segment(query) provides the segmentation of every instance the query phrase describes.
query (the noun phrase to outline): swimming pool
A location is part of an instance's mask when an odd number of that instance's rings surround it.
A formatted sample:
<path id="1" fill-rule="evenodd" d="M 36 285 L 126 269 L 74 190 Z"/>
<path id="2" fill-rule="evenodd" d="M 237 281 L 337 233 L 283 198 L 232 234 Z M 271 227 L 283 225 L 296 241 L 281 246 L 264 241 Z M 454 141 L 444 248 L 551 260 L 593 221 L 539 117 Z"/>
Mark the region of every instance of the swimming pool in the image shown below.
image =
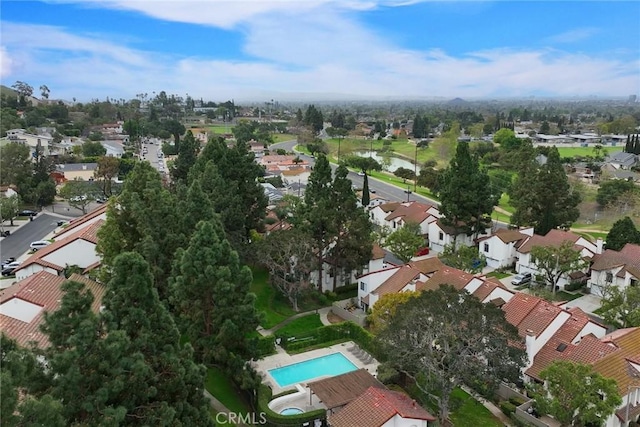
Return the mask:
<path id="1" fill-rule="evenodd" d="M 301 409 L 297 408 L 286 408 L 280 411 L 281 416 L 282 415 L 296 415 L 304 413 L 305 412 Z"/>
<path id="2" fill-rule="evenodd" d="M 306 381 L 310 379 L 322 376 L 334 376 L 357 370 L 357 367 L 341 353 L 337 352 L 332 354 L 296 363 L 268 371 L 280 387 L 285 387 L 297 383 Z"/>

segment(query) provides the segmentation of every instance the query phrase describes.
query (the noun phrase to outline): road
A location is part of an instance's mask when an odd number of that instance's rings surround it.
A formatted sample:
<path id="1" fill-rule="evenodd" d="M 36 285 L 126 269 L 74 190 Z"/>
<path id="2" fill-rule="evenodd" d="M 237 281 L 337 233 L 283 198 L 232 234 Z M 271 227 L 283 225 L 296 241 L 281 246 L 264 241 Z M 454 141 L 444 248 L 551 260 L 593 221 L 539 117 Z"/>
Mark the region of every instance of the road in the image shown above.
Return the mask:
<path id="1" fill-rule="evenodd" d="M 438 206 L 439 202 L 414 193 L 407 194 L 406 190 L 373 178 L 369 176 L 369 189 L 374 191 L 378 195 L 390 201 L 401 201 L 406 202 L 407 200 L 430 204 Z M 293 147 L 297 145 L 297 141 L 293 140 L 270 145 L 270 150 L 274 151 L 278 149 L 284 149 L 288 152 L 293 151 Z M 355 187 L 362 188 L 363 182 L 363 177 L 354 172 L 350 172 L 348 176 Z M 301 158 L 307 161 L 312 165 L 314 164 L 314 158 L 304 154 L 300 154 Z M 331 164 L 333 171 L 338 166 Z M 412 185 L 409 185 L 410 190 L 412 190 Z"/>
<path id="2" fill-rule="evenodd" d="M 3 239 L 0 243 L 0 253 L 3 260 L 9 257 L 19 257 L 29 250 L 29 246 L 31 242 L 43 239 L 47 235 L 55 229 L 60 218 L 55 216 L 44 214 L 39 214 L 33 221 L 28 223 L 11 233 L 11 235 Z"/>
<path id="3" fill-rule="evenodd" d="M 143 151 L 145 147 L 147 150 L 146 154 L 142 154 L 142 158 L 148 161 L 153 167 L 161 172 L 161 174 L 166 171 L 166 166 L 164 157 L 158 157 L 158 153 L 161 149 L 161 145 L 158 140 L 154 139 L 153 144 L 147 143 L 143 143 Z"/>

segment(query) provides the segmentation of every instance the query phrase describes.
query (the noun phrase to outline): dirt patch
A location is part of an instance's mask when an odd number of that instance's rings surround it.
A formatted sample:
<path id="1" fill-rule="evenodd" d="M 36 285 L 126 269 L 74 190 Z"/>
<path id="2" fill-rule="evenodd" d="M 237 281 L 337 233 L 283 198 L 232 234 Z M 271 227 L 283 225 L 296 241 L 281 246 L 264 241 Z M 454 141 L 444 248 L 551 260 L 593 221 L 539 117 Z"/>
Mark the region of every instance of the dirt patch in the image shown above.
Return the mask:
<path id="1" fill-rule="evenodd" d="M 329 322 L 333 324 L 338 323 L 344 322 L 346 320 L 341 317 L 337 315 L 332 312 L 330 312 L 327 314 L 327 318 Z"/>

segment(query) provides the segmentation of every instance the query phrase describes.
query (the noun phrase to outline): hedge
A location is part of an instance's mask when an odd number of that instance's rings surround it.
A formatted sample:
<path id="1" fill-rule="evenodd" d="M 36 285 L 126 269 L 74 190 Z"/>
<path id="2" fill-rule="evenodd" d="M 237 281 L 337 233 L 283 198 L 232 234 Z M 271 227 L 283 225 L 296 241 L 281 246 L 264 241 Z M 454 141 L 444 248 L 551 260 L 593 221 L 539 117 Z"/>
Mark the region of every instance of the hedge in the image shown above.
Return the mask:
<path id="1" fill-rule="evenodd" d="M 267 421 L 267 425 L 276 427 L 283 426 L 301 426 L 306 423 L 312 424 L 315 419 L 319 419 L 324 420 L 326 417 L 326 409 L 320 409 L 297 415 L 281 415 L 271 410 L 268 405 L 272 398 L 272 391 L 268 386 L 261 384 L 258 389 L 257 408 L 259 412 L 264 414 Z"/>
<path id="2" fill-rule="evenodd" d="M 270 355 L 276 353 L 275 344 L 275 337 L 271 335 L 267 336 L 262 336 L 257 339 L 257 348 L 258 358 L 262 358 Z"/>
<path id="3" fill-rule="evenodd" d="M 285 350 L 298 351 L 324 343 L 341 340 L 351 340 L 355 342 L 362 348 L 374 356 L 379 360 L 385 359 L 375 344 L 374 337 L 372 334 L 353 322 L 343 322 L 340 323 L 321 327 L 292 337 L 276 333 L 276 337 L 281 339 L 280 344 Z"/>
<path id="4" fill-rule="evenodd" d="M 508 401 L 504 401 L 500 403 L 500 408 L 503 413 L 508 416 L 512 416 L 510 415 L 516 412 L 516 406 L 512 403 Z"/>

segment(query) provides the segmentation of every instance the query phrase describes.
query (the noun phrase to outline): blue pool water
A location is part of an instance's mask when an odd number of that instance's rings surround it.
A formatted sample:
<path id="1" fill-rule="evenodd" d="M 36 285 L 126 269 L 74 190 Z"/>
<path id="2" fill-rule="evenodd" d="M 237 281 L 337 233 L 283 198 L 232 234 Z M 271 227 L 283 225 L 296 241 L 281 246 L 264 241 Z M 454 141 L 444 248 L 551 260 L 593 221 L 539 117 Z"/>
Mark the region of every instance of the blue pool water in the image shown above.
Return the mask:
<path id="1" fill-rule="evenodd" d="M 268 371 L 281 388 L 282 387 L 306 381 L 310 379 L 322 376 L 334 376 L 357 370 L 357 367 L 351 362 L 341 353 L 333 353 L 333 354 L 311 359 Z"/>
<path id="2" fill-rule="evenodd" d="M 280 411 L 281 416 L 282 415 L 295 415 L 302 414 L 304 411 L 298 408 L 287 408 Z"/>

